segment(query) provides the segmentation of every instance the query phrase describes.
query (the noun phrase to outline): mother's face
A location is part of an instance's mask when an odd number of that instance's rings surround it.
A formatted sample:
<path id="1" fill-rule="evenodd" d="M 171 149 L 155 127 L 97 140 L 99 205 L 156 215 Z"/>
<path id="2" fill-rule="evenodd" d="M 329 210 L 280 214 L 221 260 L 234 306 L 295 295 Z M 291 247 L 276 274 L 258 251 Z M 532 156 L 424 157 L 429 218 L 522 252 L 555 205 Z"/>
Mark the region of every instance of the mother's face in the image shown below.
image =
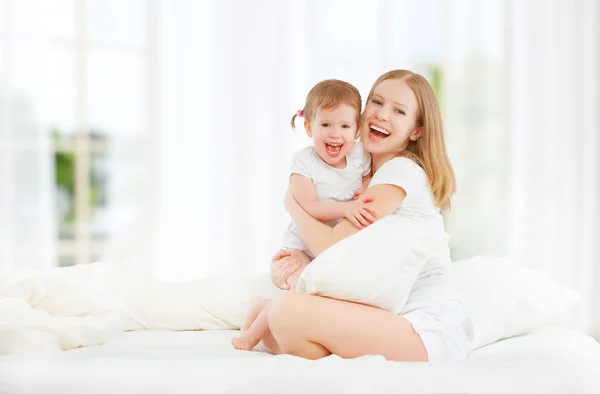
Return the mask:
<path id="1" fill-rule="evenodd" d="M 418 106 L 417 99 L 413 91 L 403 79 L 389 79 L 383 81 L 375 87 L 372 97 L 366 105 L 363 115 L 362 134 L 365 150 L 375 155 L 396 154 L 405 149 L 410 140 L 416 140 L 420 135 L 423 128 L 415 127 L 418 115 Z"/>

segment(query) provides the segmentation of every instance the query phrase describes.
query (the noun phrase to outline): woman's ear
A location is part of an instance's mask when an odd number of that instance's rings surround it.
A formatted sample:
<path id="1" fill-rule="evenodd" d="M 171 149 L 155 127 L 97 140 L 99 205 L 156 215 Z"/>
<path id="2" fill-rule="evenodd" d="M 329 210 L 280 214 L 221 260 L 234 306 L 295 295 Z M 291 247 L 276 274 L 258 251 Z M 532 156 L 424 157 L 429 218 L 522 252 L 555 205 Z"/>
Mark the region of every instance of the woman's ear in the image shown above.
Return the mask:
<path id="1" fill-rule="evenodd" d="M 423 127 L 417 127 L 409 137 L 411 141 L 415 141 L 419 139 L 422 136 L 424 129 Z"/>
<path id="2" fill-rule="evenodd" d="M 312 138 L 312 132 L 310 122 L 309 123 L 306 119 L 304 122 L 304 126 L 306 131 L 309 138 Z"/>

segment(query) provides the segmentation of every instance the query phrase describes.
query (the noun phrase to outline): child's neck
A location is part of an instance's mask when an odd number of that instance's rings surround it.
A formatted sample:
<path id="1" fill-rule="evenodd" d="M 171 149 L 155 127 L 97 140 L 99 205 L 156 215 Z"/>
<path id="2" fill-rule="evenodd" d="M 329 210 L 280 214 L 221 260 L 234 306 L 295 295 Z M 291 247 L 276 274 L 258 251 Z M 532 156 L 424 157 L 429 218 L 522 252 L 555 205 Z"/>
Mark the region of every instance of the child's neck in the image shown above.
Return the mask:
<path id="1" fill-rule="evenodd" d="M 345 156 L 344 158 L 334 165 L 331 166 L 338 169 L 343 169 L 347 167 L 347 161 Z"/>

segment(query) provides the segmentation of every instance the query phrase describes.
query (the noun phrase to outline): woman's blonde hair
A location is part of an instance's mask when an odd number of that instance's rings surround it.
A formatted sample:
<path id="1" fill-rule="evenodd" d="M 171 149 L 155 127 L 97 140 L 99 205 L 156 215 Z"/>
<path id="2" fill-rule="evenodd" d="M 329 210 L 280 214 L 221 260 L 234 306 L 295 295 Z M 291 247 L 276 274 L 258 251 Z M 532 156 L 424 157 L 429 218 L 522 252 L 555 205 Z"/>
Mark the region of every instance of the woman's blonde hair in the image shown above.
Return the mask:
<path id="1" fill-rule="evenodd" d="M 319 82 L 308 93 L 304 107 L 301 111 L 302 115 L 307 121 L 312 122 L 319 108 L 328 109 L 334 109 L 343 103 L 353 108 L 356 112 L 357 137 L 358 137 L 361 124 L 360 121 L 362 102 L 361 96 L 357 88 L 350 84 L 344 81 L 334 79 L 330 79 Z M 295 121 L 298 114 L 295 114 L 291 119 L 291 127 L 295 130 Z"/>
<path id="2" fill-rule="evenodd" d="M 367 98 L 367 103 L 369 103 L 376 87 L 382 82 L 389 79 L 403 79 L 415 94 L 419 107 L 415 126 L 424 128 L 422 134 L 416 141 L 409 140 L 408 146 L 398 155 L 412 159 L 423 168 L 428 177 L 436 206 L 442 209 L 450 209 L 451 204 L 450 200 L 456 189 L 456 184 L 454 172 L 446 151 L 441 113 L 438 102 L 431 86 L 423 76 L 407 70 L 394 70 L 381 75 L 374 84 Z"/>

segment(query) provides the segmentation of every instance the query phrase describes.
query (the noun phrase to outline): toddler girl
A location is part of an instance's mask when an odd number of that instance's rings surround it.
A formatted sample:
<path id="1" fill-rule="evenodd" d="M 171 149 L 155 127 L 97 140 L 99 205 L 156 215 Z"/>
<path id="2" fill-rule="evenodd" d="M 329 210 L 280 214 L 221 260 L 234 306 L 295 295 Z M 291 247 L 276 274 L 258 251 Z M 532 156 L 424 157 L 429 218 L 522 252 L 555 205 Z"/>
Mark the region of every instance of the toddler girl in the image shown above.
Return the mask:
<path id="1" fill-rule="evenodd" d="M 297 117 L 304 117 L 304 126 L 308 136 L 313 139 L 313 145 L 294 153 L 291 169 L 291 186 L 296 200 L 308 214 L 332 227 L 346 216 L 359 230 L 375 221 L 365 207 L 371 200 L 361 199 L 360 195 L 370 180 L 370 154 L 364 151 L 362 142 L 355 142 L 358 136 L 361 112 L 361 98 L 357 89 L 349 83 L 338 80 L 325 80 L 314 86 L 308 94 L 303 110 L 298 111 L 290 120 L 293 129 Z M 249 350 L 256 346 L 268 331 L 267 315 L 270 300 L 255 299 L 241 328 L 242 336 L 232 339 L 232 344 L 236 349 Z M 283 247 L 278 256 L 306 253 L 311 259 L 314 257 L 303 241 L 294 224 L 290 222 L 284 235 Z M 301 270 L 297 270 L 287 281 L 288 288 L 295 288 Z"/>

